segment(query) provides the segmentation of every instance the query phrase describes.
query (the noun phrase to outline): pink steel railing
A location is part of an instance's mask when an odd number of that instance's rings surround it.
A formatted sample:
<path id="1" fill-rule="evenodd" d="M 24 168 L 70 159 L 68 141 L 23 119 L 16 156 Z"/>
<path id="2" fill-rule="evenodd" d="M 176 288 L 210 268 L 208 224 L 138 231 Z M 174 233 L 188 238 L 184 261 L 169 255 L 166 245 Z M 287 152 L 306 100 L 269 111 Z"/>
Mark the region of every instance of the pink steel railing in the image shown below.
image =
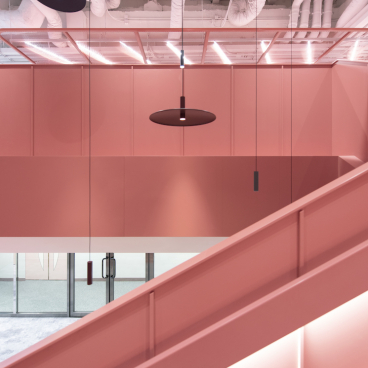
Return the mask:
<path id="1" fill-rule="evenodd" d="M 358 246 L 368 238 L 368 167 L 367 163 L 249 227 L 164 274 L 156 278 L 2 363 L 0 367 L 63 367 L 67 366 L 90 367 L 222 367 L 242 358 L 308 322 L 340 304 L 367 290 L 367 266 L 368 254 L 367 243 Z"/>

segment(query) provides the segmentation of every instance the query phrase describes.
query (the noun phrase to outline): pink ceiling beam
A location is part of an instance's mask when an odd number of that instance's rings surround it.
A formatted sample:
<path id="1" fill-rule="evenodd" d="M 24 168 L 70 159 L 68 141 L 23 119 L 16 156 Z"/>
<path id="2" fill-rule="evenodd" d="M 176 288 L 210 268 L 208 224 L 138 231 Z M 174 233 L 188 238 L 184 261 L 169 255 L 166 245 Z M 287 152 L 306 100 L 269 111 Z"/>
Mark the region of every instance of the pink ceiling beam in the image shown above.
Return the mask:
<path id="1" fill-rule="evenodd" d="M 36 64 L 36 62 L 29 57 L 20 50 L 15 46 L 0 35 L 0 40 L 1 40 L 17 52 L 33 64 Z"/>
<path id="2" fill-rule="evenodd" d="M 343 36 L 328 49 L 314 62 L 314 64 L 318 63 L 322 58 L 328 54 L 336 47 L 347 37 L 352 33 L 350 32 L 348 32 Z"/>
<path id="3" fill-rule="evenodd" d="M 210 32 L 208 31 L 207 30 L 205 34 L 205 38 L 204 42 L 202 55 L 201 64 L 204 64 L 205 60 L 205 58 L 207 50 L 209 37 Z"/>
<path id="4" fill-rule="evenodd" d="M 145 64 L 147 64 L 147 60 L 143 45 L 139 34 L 139 31 L 134 31 L 135 36 L 138 43 L 139 47 L 144 63 Z"/>
<path id="5" fill-rule="evenodd" d="M 79 53 L 87 62 L 92 64 L 92 63 L 86 54 L 83 53 L 79 48 L 77 44 L 73 38 L 72 38 L 68 32 L 63 32 L 64 34 L 74 47 Z"/>
<path id="6" fill-rule="evenodd" d="M 289 32 L 290 28 L 214 28 L 184 28 L 183 32 L 212 32 L 214 31 L 222 33 L 231 32 L 253 33 L 257 31 L 257 33 L 274 31 L 275 32 Z M 129 32 L 148 32 L 152 33 L 173 32 L 182 32 L 181 28 L 91 28 L 91 32 L 102 32 L 106 33 L 115 32 L 120 32 L 124 33 Z M 29 33 L 48 32 L 51 30 L 47 28 L 4 28 L 0 30 L 0 34 L 5 33 Z M 313 28 L 313 31 L 323 32 L 321 31 L 338 32 L 367 32 L 367 28 Z M 83 28 L 56 28 L 52 31 L 67 32 L 87 31 Z M 298 28 L 297 31 L 304 32 L 310 32 L 312 28 Z"/>
<path id="7" fill-rule="evenodd" d="M 281 31 L 277 32 L 270 43 L 265 51 L 260 57 L 257 63 L 258 65 L 261 61 L 265 56 L 268 52 L 270 52 L 271 49 L 275 42 L 278 38 L 281 32 L 279 32 Z"/>

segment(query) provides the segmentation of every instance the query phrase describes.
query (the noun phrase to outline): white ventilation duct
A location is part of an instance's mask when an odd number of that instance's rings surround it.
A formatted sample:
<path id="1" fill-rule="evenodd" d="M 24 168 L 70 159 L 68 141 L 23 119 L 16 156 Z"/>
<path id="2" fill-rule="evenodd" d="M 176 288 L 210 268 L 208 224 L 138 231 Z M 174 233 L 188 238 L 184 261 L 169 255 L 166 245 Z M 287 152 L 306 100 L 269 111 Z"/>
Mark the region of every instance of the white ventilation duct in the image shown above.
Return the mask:
<path id="1" fill-rule="evenodd" d="M 314 0 L 313 7 L 313 13 L 312 24 L 312 28 L 321 28 L 322 10 L 322 0 Z M 319 32 L 311 32 L 308 38 L 317 38 L 319 34 Z"/>
<path id="2" fill-rule="evenodd" d="M 40 28 L 44 20 L 44 16 L 33 3 L 29 0 L 23 0 L 17 10 L 0 10 L 0 28 Z"/>
<path id="3" fill-rule="evenodd" d="M 104 16 L 107 6 L 105 0 L 87 0 L 91 2 L 91 3 L 90 7 L 91 11 L 95 16 L 100 17 Z"/>
<path id="4" fill-rule="evenodd" d="M 115 9 L 119 7 L 120 5 L 121 0 L 106 0 L 106 4 L 108 9 Z"/>
<path id="5" fill-rule="evenodd" d="M 238 27 L 244 26 L 248 24 L 259 15 L 265 4 L 265 0 L 233 0 L 229 5 L 228 15 L 228 19 L 230 23 Z"/>
<path id="6" fill-rule="evenodd" d="M 288 28 L 297 28 L 298 24 L 299 13 L 301 4 L 302 4 L 303 0 L 294 0 L 290 13 Z M 286 38 L 290 39 L 294 36 L 295 32 L 286 32 L 286 35 L 285 33 L 284 38 Z"/>
<path id="7" fill-rule="evenodd" d="M 172 0 L 171 5 L 171 11 L 170 28 L 181 28 L 182 26 L 182 11 L 184 11 L 185 0 Z M 179 32 L 170 32 L 168 36 L 169 39 L 180 39 L 181 35 Z"/>
<path id="8" fill-rule="evenodd" d="M 323 19 L 322 24 L 322 28 L 331 28 L 332 12 L 333 4 L 333 0 L 324 0 Z M 325 31 L 327 32 L 321 32 L 319 36 L 321 38 L 327 38 L 329 34 L 329 31 Z"/>
<path id="9" fill-rule="evenodd" d="M 336 28 L 340 28 L 345 27 L 348 22 L 355 16 L 367 5 L 368 1 L 368 0 L 352 0 L 351 2 L 342 14 L 339 19 L 336 25 Z"/>
<path id="10" fill-rule="evenodd" d="M 310 9 L 311 1 L 312 0 L 304 0 L 302 6 L 301 14 L 300 18 L 300 22 L 299 27 L 302 28 L 308 28 L 309 24 Z M 296 38 L 305 38 L 307 33 L 308 32 L 304 31 L 302 32 L 298 32 L 296 36 Z"/>
<path id="11" fill-rule="evenodd" d="M 48 23 L 47 27 L 50 28 L 62 28 L 62 21 L 57 11 L 46 6 L 42 4 L 37 0 L 31 0 L 32 2 L 37 8 L 46 18 Z M 49 32 L 49 38 L 52 39 L 60 39 L 63 37 L 62 36 L 61 32 Z M 58 47 L 67 47 L 67 43 L 65 42 L 54 42 L 54 45 Z"/>

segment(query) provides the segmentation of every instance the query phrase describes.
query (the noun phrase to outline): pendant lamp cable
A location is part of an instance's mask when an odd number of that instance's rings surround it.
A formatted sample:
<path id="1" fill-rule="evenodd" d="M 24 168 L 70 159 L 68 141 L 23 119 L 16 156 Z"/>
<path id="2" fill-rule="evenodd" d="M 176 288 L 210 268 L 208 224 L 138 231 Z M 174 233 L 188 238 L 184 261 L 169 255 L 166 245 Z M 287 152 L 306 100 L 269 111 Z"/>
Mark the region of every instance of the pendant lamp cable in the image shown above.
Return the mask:
<path id="1" fill-rule="evenodd" d="M 89 74 L 88 73 L 89 79 L 88 83 L 89 89 L 88 88 L 89 94 L 88 98 L 89 104 L 89 138 L 88 171 L 88 188 L 89 194 L 88 192 L 89 202 L 89 213 L 88 217 L 89 235 L 88 233 L 89 241 L 88 251 L 89 253 L 89 260 L 87 263 L 87 285 L 92 285 L 93 281 L 93 265 L 91 259 L 91 63 L 90 59 L 91 39 L 91 7 L 89 7 L 89 19 L 88 23 L 89 27 L 89 49 L 88 47 L 89 53 L 89 70 L 88 68 Z"/>
<path id="2" fill-rule="evenodd" d="M 292 204 L 293 200 L 293 123 L 293 95 L 292 91 L 293 87 L 293 57 L 293 43 L 292 38 L 293 40 L 292 23 L 292 11 L 291 13 L 291 34 L 290 32 L 291 42 L 291 63 L 290 67 L 291 73 L 291 109 L 290 114 L 291 112 L 290 121 L 291 126 L 290 129 L 291 146 L 290 157 L 290 174 L 291 172 L 290 181 L 290 185 L 291 191 L 290 190 L 291 202 Z"/>
<path id="3" fill-rule="evenodd" d="M 90 59 L 91 37 L 91 6 L 90 4 L 89 11 L 89 261 L 91 261 L 91 65 Z"/>
<path id="4" fill-rule="evenodd" d="M 255 159 L 254 183 L 254 190 L 255 192 L 259 190 L 259 183 L 258 160 L 258 14 L 258 3 L 256 0 L 256 36 L 255 34 L 256 42 L 255 44 L 256 50 L 255 49 L 256 55 L 255 59 L 256 73 L 256 86 L 255 91 L 256 95 L 255 98 L 256 100 L 255 107 Z"/>
<path id="5" fill-rule="evenodd" d="M 256 117 L 256 122 L 255 143 L 255 149 L 256 153 L 255 166 L 255 170 L 257 173 L 258 169 L 258 16 L 256 16 L 256 109 L 255 113 Z M 258 14 L 258 3 L 256 0 L 256 14 Z"/>

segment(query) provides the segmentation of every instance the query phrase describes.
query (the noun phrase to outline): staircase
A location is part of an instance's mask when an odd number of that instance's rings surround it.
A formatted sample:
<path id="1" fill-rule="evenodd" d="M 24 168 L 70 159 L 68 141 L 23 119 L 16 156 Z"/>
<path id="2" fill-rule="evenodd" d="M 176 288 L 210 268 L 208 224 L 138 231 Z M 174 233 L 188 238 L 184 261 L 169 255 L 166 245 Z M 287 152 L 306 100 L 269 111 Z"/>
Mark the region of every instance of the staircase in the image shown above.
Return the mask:
<path id="1" fill-rule="evenodd" d="M 332 182 L 267 217 L 164 274 L 156 278 L 2 363 L 0 367 L 109 367 L 212 368 L 229 366 L 368 290 L 368 169 L 368 164 L 364 164 Z"/>

